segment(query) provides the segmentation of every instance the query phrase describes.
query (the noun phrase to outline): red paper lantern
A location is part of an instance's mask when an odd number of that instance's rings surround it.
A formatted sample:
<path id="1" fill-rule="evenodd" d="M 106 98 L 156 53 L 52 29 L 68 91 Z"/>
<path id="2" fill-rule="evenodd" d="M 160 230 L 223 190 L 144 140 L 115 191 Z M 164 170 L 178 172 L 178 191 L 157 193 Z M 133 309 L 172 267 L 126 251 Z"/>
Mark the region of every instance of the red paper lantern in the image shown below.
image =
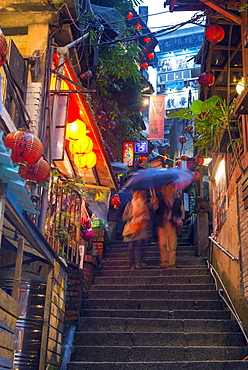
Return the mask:
<path id="1" fill-rule="evenodd" d="M 32 164 L 38 161 L 41 157 L 43 151 L 43 147 L 41 142 L 37 136 L 33 135 L 31 131 L 23 129 L 19 129 L 18 131 L 12 132 L 5 137 L 4 142 L 5 146 L 12 149 L 11 159 L 16 163 L 25 163 Z"/>
<path id="2" fill-rule="evenodd" d="M 208 72 L 205 72 L 201 74 L 198 79 L 199 84 L 204 87 L 208 87 L 214 84 L 215 80 L 215 78 L 213 74 Z"/>
<path id="3" fill-rule="evenodd" d="M 199 172 L 195 171 L 194 172 L 194 180 L 196 181 L 200 180 L 200 176 Z"/>
<path id="4" fill-rule="evenodd" d="M 188 161 L 189 159 L 189 157 L 184 155 L 180 157 L 180 160 L 183 161 Z"/>
<path id="5" fill-rule="evenodd" d="M 140 156 L 140 159 L 142 162 L 146 162 L 147 161 L 147 157 L 146 156 L 142 156 L 141 158 Z"/>
<path id="6" fill-rule="evenodd" d="M 100 120 L 101 119 L 106 119 L 107 116 L 106 112 L 102 111 L 100 111 L 96 112 L 96 116 L 95 114 L 96 119 Z"/>
<path id="7" fill-rule="evenodd" d="M 153 59 L 154 57 L 154 53 L 148 53 L 147 56 L 148 59 Z"/>
<path id="8" fill-rule="evenodd" d="M 142 28 L 142 27 L 139 23 L 135 25 L 136 29 L 141 30 Z"/>
<path id="9" fill-rule="evenodd" d="M 149 43 L 151 42 L 151 38 L 147 37 L 145 39 L 144 37 L 144 42 L 148 44 Z"/>
<path id="10" fill-rule="evenodd" d="M 195 163 L 195 164 L 199 165 L 203 165 L 204 161 L 204 157 L 200 156 L 197 156 L 194 161 Z"/>
<path id="11" fill-rule="evenodd" d="M 186 138 L 184 136 L 180 136 L 178 139 L 178 141 L 182 144 L 184 144 L 186 142 Z"/>
<path id="12" fill-rule="evenodd" d="M 178 160 L 175 162 L 176 166 L 181 166 L 181 162 L 182 161 Z"/>
<path id="13" fill-rule="evenodd" d="M 145 69 L 146 68 L 148 67 L 148 63 L 144 62 L 141 64 L 141 67 Z"/>
<path id="14" fill-rule="evenodd" d="M 206 31 L 205 36 L 208 41 L 214 44 L 218 43 L 219 42 L 224 38 L 225 34 L 225 32 L 223 28 L 217 24 L 214 24 L 207 28 Z"/>
<path id="15" fill-rule="evenodd" d="M 132 19 L 133 17 L 133 13 L 131 12 L 129 12 L 126 16 L 127 19 Z"/>
<path id="16" fill-rule="evenodd" d="M 116 127 L 116 123 L 113 121 L 109 121 L 107 124 L 108 128 L 110 129 L 114 129 Z"/>
<path id="17" fill-rule="evenodd" d="M 7 46 L 7 42 L 5 37 L 1 31 L 0 29 L 0 66 L 1 66 L 6 62 Z"/>
<path id="18" fill-rule="evenodd" d="M 27 180 L 32 181 L 37 183 L 41 183 L 47 180 L 50 175 L 50 166 L 48 162 L 41 158 L 39 161 L 33 164 L 29 164 L 25 166 L 21 165 L 18 172 L 21 177 Z"/>

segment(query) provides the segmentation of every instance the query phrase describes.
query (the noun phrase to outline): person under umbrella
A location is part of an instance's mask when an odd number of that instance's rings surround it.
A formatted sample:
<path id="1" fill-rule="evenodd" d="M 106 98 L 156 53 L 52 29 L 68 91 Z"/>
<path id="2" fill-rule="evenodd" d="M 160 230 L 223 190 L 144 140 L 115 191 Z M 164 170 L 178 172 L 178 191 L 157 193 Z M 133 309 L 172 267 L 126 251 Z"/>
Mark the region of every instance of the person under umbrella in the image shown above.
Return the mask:
<path id="1" fill-rule="evenodd" d="M 132 200 L 126 206 L 122 218 L 126 223 L 123 231 L 124 241 L 128 243 L 129 251 L 130 266 L 131 270 L 135 269 L 139 269 L 145 266 L 143 259 L 143 247 L 147 238 L 147 226 L 150 216 L 149 210 L 146 202 L 147 200 L 147 195 L 145 191 L 141 190 L 136 190 L 133 194 Z"/>
<path id="2" fill-rule="evenodd" d="M 162 268 L 166 267 L 169 268 L 174 268 L 176 264 L 176 257 L 177 239 L 176 228 L 182 225 L 181 214 L 182 213 L 181 208 L 180 198 L 175 197 L 175 188 L 176 190 L 175 183 L 171 182 L 161 188 L 161 198 L 159 199 L 155 197 L 151 200 L 154 208 L 157 226 L 158 241 L 160 254 L 160 260 L 159 267 Z"/>

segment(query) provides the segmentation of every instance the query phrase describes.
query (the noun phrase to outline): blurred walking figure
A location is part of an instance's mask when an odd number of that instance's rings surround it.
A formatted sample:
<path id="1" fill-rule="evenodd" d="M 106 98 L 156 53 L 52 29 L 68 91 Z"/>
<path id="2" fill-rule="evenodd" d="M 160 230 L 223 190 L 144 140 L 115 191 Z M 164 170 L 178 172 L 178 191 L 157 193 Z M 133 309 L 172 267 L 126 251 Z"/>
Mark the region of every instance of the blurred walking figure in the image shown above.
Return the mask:
<path id="1" fill-rule="evenodd" d="M 180 199 L 175 197 L 175 186 L 173 183 L 169 183 L 161 189 L 161 199 L 153 198 L 152 201 L 155 212 L 156 219 L 157 225 L 157 230 L 159 247 L 160 255 L 160 261 L 159 266 L 162 267 L 174 268 L 176 264 L 176 257 L 177 239 L 176 228 L 182 224 L 181 215 L 181 202 L 179 202 Z"/>
<path id="2" fill-rule="evenodd" d="M 132 199 L 126 206 L 122 218 L 126 223 L 123 231 L 124 241 L 128 243 L 129 247 L 129 255 L 130 265 L 131 269 L 139 269 L 146 266 L 143 260 L 143 247 L 147 239 L 147 227 L 150 216 L 149 210 L 147 204 L 146 205 L 147 197 L 146 192 L 142 190 L 136 190 L 133 195 Z"/>

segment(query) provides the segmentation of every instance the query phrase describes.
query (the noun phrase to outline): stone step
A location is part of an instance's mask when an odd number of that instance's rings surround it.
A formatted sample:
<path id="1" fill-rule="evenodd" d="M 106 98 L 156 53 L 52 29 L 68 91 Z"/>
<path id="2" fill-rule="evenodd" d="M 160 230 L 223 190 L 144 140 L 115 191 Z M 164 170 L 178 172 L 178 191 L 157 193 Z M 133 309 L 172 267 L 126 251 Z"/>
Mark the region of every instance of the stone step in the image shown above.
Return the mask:
<path id="1" fill-rule="evenodd" d="M 112 331 L 104 332 L 95 332 L 81 331 L 76 333 L 75 339 L 78 345 L 82 345 L 86 344 L 92 346 L 101 346 L 104 344 L 116 346 L 148 346 L 152 345 L 157 346 L 169 344 L 172 346 L 180 346 L 184 347 L 193 346 L 236 346 L 245 344 L 244 338 L 241 333 L 220 333 L 215 332 L 213 333 L 189 333 L 169 332 L 165 333 L 151 332 L 116 332 Z"/>
<path id="2" fill-rule="evenodd" d="M 107 291 L 126 290 L 131 291 L 129 290 L 140 291 L 159 291 L 163 292 L 166 290 L 170 291 L 179 290 L 195 290 L 200 291 L 211 290 L 215 291 L 215 288 L 213 284 L 192 284 L 187 283 L 183 284 L 182 283 L 174 284 L 169 284 L 165 282 L 160 284 L 134 284 L 128 283 L 130 284 L 125 285 L 124 279 L 122 279 L 122 283 L 117 284 L 117 282 L 107 285 L 109 284 L 103 284 L 92 285 L 91 290 L 91 292 L 94 291 Z"/>
<path id="3" fill-rule="evenodd" d="M 209 347 L 197 346 L 192 347 L 172 346 L 174 347 L 166 346 L 160 346 L 156 347 L 152 346 L 108 346 L 104 345 L 100 346 L 77 346 L 73 357 L 75 361 L 87 361 L 91 362 L 97 360 L 101 362 L 110 361 L 117 358 L 121 362 L 157 361 L 161 362 L 162 361 L 196 361 L 200 359 L 206 362 L 209 358 L 220 361 L 237 360 L 244 358 L 248 353 L 248 349 L 243 347 L 234 347 L 234 346 L 226 348 L 222 346 L 214 347 L 213 346 Z"/>
<path id="4" fill-rule="evenodd" d="M 138 299 L 142 299 L 146 296 L 146 299 L 159 299 L 163 301 L 172 299 L 173 300 L 181 300 L 185 299 L 200 300 L 208 299 L 209 300 L 217 300 L 219 297 L 219 293 L 215 290 L 200 291 L 198 290 L 164 290 L 166 291 L 160 290 L 152 290 L 154 291 L 146 290 L 110 290 L 106 291 L 98 290 L 95 289 L 90 291 L 89 298 L 94 299 Z"/>
<path id="5" fill-rule="evenodd" d="M 109 276 L 111 277 L 103 276 L 98 276 L 94 278 L 94 283 L 90 289 L 95 289 L 95 286 L 99 287 L 109 285 L 121 286 L 125 287 L 132 286 L 142 286 L 147 287 L 151 286 L 152 288 L 156 285 L 161 286 L 162 284 L 166 284 L 170 285 L 179 284 L 183 286 L 186 285 L 190 287 L 195 284 L 199 284 L 209 286 L 210 283 L 213 283 L 213 278 L 209 275 L 201 275 L 169 276 L 139 276 L 137 279 L 137 276 L 130 276 L 124 275 L 126 276 Z"/>
<path id="6" fill-rule="evenodd" d="M 247 370 L 247 361 L 197 361 L 169 362 L 163 361 L 165 362 L 158 361 L 154 362 L 138 362 L 134 361 L 126 363 L 121 362 L 117 362 L 113 361 L 107 362 L 79 362 L 81 361 L 70 363 L 68 365 L 68 370 Z"/>
<path id="7" fill-rule="evenodd" d="M 106 254 L 105 252 L 105 260 L 106 258 L 111 259 L 128 259 L 129 255 L 128 249 L 127 251 L 119 251 L 114 252 L 110 251 Z M 178 250 L 177 252 L 177 256 L 180 257 L 186 256 L 187 257 L 194 257 L 195 255 L 195 250 L 191 249 L 189 250 Z M 158 249 L 156 250 L 145 250 L 144 248 L 143 252 L 145 257 L 149 258 L 150 257 L 159 257 L 159 253 Z"/>
<path id="8" fill-rule="evenodd" d="M 130 276 L 138 278 L 142 277 L 161 276 L 190 276 L 194 275 L 205 276 L 210 276 L 206 266 L 194 267 L 191 266 L 187 267 L 182 267 L 173 269 L 145 268 L 147 269 L 135 270 L 131 271 L 130 268 L 114 268 L 116 269 L 110 268 L 105 268 L 105 269 L 101 266 L 98 272 L 97 276 L 101 277 L 105 277 L 109 276 L 113 277 L 117 276 L 119 277 L 126 276 Z"/>
<path id="9" fill-rule="evenodd" d="M 201 257 L 185 258 L 181 257 L 183 258 L 177 256 L 176 261 L 176 265 L 177 267 L 190 266 L 206 266 L 206 259 Z M 130 264 L 128 259 L 116 259 L 114 258 L 112 259 L 109 258 L 107 259 L 102 260 L 101 265 L 101 269 L 105 269 L 109 267 L 116 268 L 120 269 L 120 268 L 129 266 Z M 151 265 L 158 265 L 159 261 L 159 257 L 155 257 L 157 258 L 146 258 L 147 263 Z"/>
<path id="10" fill-rule="evenodd" d="M 154 318 L 177 319 L 229 319 L 230 315 L 229 311 L 225 310 L 130 310 L 126 309 L 120 310 L 117 309 L 113 310 L 105 309 L 107 310 L 101 309 L 83 309 L 81 315 L 83 317 L 108 317 L 135 318 L 133 317 L 142 318 Z"/>
<path id="11" fill-rule="evenodd" d="M 224 304 L 222 300 L 193 300 L 187 299 L 177 300 L 169 299 L 171 300 L 151 299 L 92 299 L 91 298 L 83 300 L 82 305 L 82 309 L 107 309 L 112 310 L 117 309 L 150 310 L 178 310 L 182 309 L 182 307 L 186 310 L 221 310 L 224 308 Z"/>
<path id="12" fill-rule="evenodd" d="M 239 332 L 239 327 L 236 321 L 228 320 L 222 320 L 194 319 L 160 319 L 154 318 L 150 319 L 144 318 L 131 318 L 87 317 L 79 317 L 78 330 L 80 331 L 84 330 L 93 332 L 96 331 L 132 331 L 139 332 L 143 331 L 164 332 L 182 332 L 186 333 L 193 332 Z"/>

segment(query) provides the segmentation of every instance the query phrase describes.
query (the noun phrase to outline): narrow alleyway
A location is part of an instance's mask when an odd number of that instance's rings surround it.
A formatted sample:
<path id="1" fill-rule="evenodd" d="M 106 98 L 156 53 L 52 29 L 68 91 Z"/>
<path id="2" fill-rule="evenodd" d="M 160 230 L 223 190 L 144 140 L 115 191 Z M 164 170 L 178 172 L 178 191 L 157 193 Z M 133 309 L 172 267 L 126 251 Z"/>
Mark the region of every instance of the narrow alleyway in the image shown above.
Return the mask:
<path id="1" fill-rule="evenodd" d="M 179 243 L 177 254 L 177 269 L 161 269 L 157 267 L 159 258 L 158 246 L 146 245 L 146 259 L 149 267 L 139 270 L 130 271 L 129 267 L 127 246 L 121 242 L 117 242 L 108 249 L 104 260 L 88 296 L 84 301 L 78 328 L 75 338 L 75 346 L 71 361 L 68 365 L 68 370 L 109 370 L 113 369 L 148 370 L 242 370 L 248 368 L 248 362 L 243 360 L 248 354 L 248 349 L 242 334 L 236 322 L 230 319 L 230 314 L 215 288 L 213 279 L 208 270 L 205 258 L 196 257 L 194 248 L 185 240 Z"/>

